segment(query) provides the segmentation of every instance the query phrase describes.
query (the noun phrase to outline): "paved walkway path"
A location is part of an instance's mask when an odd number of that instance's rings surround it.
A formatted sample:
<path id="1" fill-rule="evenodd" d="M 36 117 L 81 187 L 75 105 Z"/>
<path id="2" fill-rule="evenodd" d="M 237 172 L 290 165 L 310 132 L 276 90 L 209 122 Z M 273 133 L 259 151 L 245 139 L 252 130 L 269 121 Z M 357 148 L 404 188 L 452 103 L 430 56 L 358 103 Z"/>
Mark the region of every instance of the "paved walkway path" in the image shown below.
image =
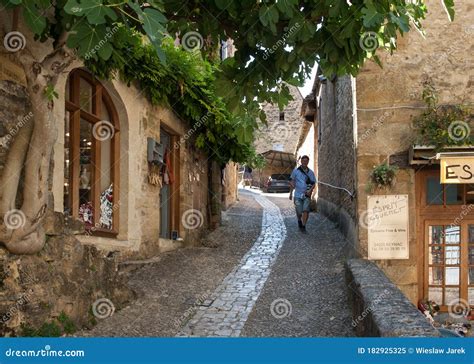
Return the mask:
<path id="1" fill-rule="evenodd" d="M 130 273 L 129 284 L 137 292 L 138 298 L 127 307 L 116 311 L 114 315 L 102 320 L 93 329 L 80 332 L 79 336 L 293 336 L 354 336 L 351 325 L 351 312 L 348 301 L 343 268 L 345 240 L 333 224 L 318 214 L 311 214 L 308 224 L 308 234 L 303 234 L 298 230 L 292 202 L 284 195 L 263 194 L 240 190 L 240 201 L 224 214 L 222 227 L 208 234 L 202 245 L 166 253 Z"/>
<path id="2" fill-rule="evenodd" d="M 195 315 L 178 335 L 180 336 L 239 336 L 258 298 L 269 275 L 271 268 L 277 257 L 286 235 L 286 230 L 284 222 L 278 207 L 263 196 L 256 196 L 256 201 L 264 208 L 261 233 L 255 243 L 232 272 L 225 278 L 208 300 L 209 306 L 201 305 Z"/>
<path id="3" fill-rule="evenodd" d="M 241 336 L 260 337 L 338 337 L 355 336 L 352 326 L 352 312 L 348 299 L 344 268 L 345 252 L 348 243 L 335 225 L 322 215 L 311 213 L 307 225 L 307 234 L 301 233 L 298 228 L 293 203 L 285 197 L 266 196 L 280 208 L 287 230 L 287 237 L 281 249 L 277 260 L 273 266 L 264 288 L 252 312 L 247 320 Z"/>

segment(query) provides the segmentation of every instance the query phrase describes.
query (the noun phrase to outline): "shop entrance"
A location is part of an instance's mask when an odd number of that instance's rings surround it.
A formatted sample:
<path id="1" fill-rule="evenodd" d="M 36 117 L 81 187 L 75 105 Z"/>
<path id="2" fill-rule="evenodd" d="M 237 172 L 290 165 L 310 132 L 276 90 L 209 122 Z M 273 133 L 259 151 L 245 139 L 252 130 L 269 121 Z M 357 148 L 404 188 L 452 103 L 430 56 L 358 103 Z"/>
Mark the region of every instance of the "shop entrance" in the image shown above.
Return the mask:
<path id="1" fill-rule="evenodd" d="M 171 140 L 171 136 L 162 129 L 160 131 L 160 142 L 163 146 L 163 148 L 165 159 L 165 166 L 162 171 L 163 177 L 163 183 L 160 192 L 160 237 L 166 239 L 170 238 L 171 218 L 171 212 L 172 207 L 171 200 L 171 192 L 169 176 L 164 175 L 170 171 L 166 171 L 166 167 L 167 153 L 169 153 Z"/>
<path id="2" fill-rule="evenodd" d="M 468 184 L 440 184 L 439 169 L 417 172 L 418 241 L 424 243 L 419 245 L 419 261 L 423 266 L 422 273 L 420 270 L 420 298 L 432 300 L 440 306 L 442 310 L 447 310 L 449 306 L 461 304 L 465 307 L 474 305 L 474 185 Z"/>

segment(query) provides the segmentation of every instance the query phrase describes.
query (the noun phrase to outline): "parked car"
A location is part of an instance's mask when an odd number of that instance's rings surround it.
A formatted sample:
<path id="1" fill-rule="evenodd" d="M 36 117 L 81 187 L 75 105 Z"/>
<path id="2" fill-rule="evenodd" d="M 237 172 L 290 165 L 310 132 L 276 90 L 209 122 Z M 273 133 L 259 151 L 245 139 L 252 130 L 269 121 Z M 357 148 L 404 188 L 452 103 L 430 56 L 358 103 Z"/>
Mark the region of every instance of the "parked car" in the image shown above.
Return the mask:
<path id="1" fill-rule="evenodd" d="M 265 192 L 289 192 L 290 190 L 290 174 L 272 174 L 268 179 L 266 182 L 264 189 Z"/>

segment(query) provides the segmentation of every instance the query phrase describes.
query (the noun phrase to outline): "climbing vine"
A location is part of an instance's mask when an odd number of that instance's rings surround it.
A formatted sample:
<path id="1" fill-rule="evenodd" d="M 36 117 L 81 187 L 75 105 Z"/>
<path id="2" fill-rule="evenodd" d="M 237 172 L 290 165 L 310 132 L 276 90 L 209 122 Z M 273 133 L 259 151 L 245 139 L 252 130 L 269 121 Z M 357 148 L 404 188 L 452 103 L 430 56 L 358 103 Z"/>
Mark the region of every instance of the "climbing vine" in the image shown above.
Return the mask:
<path id="1" fill-rule="evenodd" d="M 223 99 L 219 96 L 215 86 L 215 76 L 218 71 L 219 64 L 206 61 L 199 52 L 190 52 L 176 46 L 171 38 L 164 39 L 161 47 L 167 63 L 162 63 L 152 45 L 143 41 L 139 33 L 132 33 L 122 27 L 117 31 L 113 47 L 121 50 L 120 54 L 127 54 L 126 58 L 121 56 L 105 60 L 99 58 L 86 60 L 86 65 L 97 77 L 110 79 L 118 75 L 122 80 L 128 84 L 136 83 L 152 103 L 171 107 L 180 118 L 189 123 L 197 147 L 203 149 L 214 159 L 221 163 L 225 163 L 230 160 L 238 162 L 247 162 L 255 156 L 252 146 L 252 132 L 257 126 L 256 115 L 230 113 Z"/>
<path id="2" fill-rule="evenodd" d="M 441 105 L 438 104 L 438 92 L 431 83 L 427 83 L 424 87 L 422 97 L 426 105 L 426 110 L 412 119 L 412 123 L 417 132 L 416 143 L 423 145 L 432 145 L 436 151 L 440 151 L 444 148 L 452 146 L 474 145 L 474 138 L 472 134 L 472 128 L 474 117 L 472 107 L 463 104 Z"/>

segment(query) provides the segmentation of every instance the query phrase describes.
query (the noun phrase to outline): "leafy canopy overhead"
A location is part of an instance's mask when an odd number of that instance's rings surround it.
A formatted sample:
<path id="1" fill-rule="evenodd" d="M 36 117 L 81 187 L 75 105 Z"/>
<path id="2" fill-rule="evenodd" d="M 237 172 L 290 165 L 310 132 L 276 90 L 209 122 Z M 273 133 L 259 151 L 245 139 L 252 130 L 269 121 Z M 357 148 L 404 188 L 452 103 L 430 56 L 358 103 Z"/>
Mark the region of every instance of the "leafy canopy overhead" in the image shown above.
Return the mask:
<path id="1" fill-rule="evenodd" d="M 378 63 L 377 50 L 382 48 L 392 51 L 396 49 L 396 34 L 407 32 L 413 26 L 420 29 L 426 10 L 422 0 L 211 0 L 204 1 L 162 0 L 57 0 L 53 2 L 45 0 L 0 0 L 6 7 L 20 7 L 24 20 L 40 42 L 50 38 L 56 39 L 56 46 L 63 46 L 58 42 L 66 34 L 66 44 L 77 52 L 98 75 L 111 77 L 117 74 L 132 82 L 133 76 L 147 91 L 152 101 L 169 103 L 170 99 L 176 98 L 176 88 L 165 88 L 166 79 L 157 74 L 184 68 L 176 65 L 170 57 L 176 56 L 167 38 L 174 40 L 177 35 L 184 42 L 187 35 L 191 34 L 203 58 L 199 61 L 206 71 L 202 74 L 177 72 L 170 79 L 182 89 L 177 100 L 190 96 L 197 105 L 179 113 L 197 122 L 208 112 L 216 127 L 224 120 L 235 123 L 230 138 L 247 147 L 251 144 L 257 118 L 266 119 L 259 106 L 260 102 L 271 102 L 283 107 L 291 97 L 285 82 L 294 85 L 302 85 L 316 61 L 326 75 L 356 74 L 366 59 L 371 58 Z M 233 39 L 236 54 L 220 63 L 215 54 L 221 40 Z M 207 120 L 197 144 L 202 145 L 219 137 L 219 128 L 211 129 Z M 452 0 L 443 0 L 450 19 L 454 16 Z M 224 151 L 222 161 L 235 156 L 235 152 Z M 191 75 L 196 76 L 196 80 L 185 79 Z M 161 87 L 166 91 L 152 90 Z M 366 44 L 367 36 L 372 44 Z"/>

